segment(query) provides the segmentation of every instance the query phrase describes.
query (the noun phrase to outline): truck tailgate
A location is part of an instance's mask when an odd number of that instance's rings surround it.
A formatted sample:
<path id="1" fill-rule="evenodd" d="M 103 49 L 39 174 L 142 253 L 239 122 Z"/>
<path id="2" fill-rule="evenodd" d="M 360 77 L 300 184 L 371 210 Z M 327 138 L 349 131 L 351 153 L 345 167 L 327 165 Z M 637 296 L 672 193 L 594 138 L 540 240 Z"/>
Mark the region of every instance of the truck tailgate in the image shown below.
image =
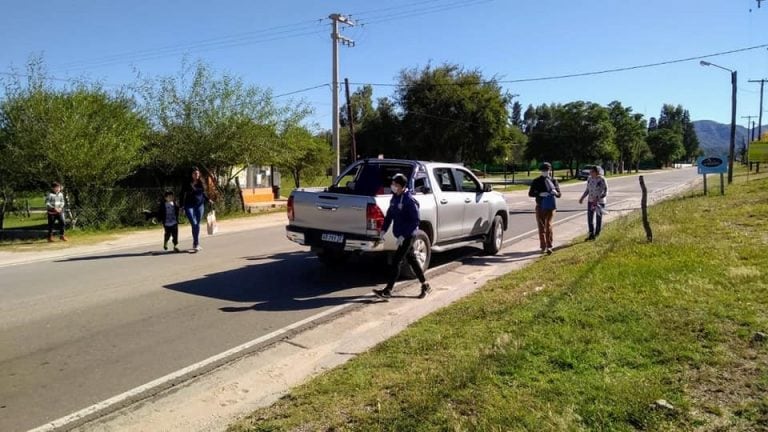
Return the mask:
<path id="1" fill-rule="evenodd" d="M 293 191 L 294 219 L 291 225 L 303 228 L 316 229 L 325 231 L 363 235 L 371 234 L 366 225 L 366 211 L 368 204 L 375 204 L 374 197 L 323 192 Z"/>

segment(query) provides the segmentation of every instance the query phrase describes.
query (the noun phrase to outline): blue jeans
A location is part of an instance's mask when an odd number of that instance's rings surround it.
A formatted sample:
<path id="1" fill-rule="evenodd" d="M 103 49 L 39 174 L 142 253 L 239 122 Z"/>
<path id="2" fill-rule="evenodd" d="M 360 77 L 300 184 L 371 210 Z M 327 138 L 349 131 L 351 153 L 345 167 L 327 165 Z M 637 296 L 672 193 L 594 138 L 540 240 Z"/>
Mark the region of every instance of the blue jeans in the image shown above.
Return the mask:
<path id="1" fill-rule="evenodd" d="M 193 243 L 193 247 L 197 247 L 199 243 L 200 224 L 204 211 L 204 205 L 200 204 L 202 205 L 195 207 L 184 207 L 185 214 L 191 226 L 192 230 Z"/>
<path id="2" fill-rule="evenodd" d="M 588 209 L 587 213 L 588 223 L 588 227 L 590 236 L 599 236 L 601 231 L 602 219 L 602 211 L 605 207 L 605 204 L 592 203 L 588 203 Z M 596 210 L 599 205 L 601 211 Z M 595 224 L 593 226 L 593 219 L 595 220 Z"/>

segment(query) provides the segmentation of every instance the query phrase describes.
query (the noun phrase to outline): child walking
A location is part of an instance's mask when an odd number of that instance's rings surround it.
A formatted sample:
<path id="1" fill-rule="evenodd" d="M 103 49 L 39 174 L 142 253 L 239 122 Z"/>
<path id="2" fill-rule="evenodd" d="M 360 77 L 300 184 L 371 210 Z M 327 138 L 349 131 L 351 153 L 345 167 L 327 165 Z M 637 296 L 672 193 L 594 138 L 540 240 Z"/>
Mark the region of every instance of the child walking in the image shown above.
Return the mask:
<path id="1" fill-rule="evenodd" d="M 53 182 L 51 185 L 51 192 L 47 194 L 45 200 L 48 219 L 48 242 L 54 242 L 53 229 L 56 222 L 58 222 L 60 226 L 60 241 L 67 241 L 65 234 L 65 229 L 64 208 L 65 202 L 64 195 L 61 191 L 61 185 L 57 182 Z"/>
<path id="2" fill-rule="evenodd" d="M 168 241 L 172 238 L 173 250 L 175 252 L 179 252 L 178 245 L 178 226 L 179 222 L 180 208 L 175 200 L 174 193 L 170 190 L 165 192 L 164 198 L 161 202 L 157 211 L 157 216 L 159 221 L 162 221 L 164 228 L 164 238 L 163 249 L 168 251 Z"/>

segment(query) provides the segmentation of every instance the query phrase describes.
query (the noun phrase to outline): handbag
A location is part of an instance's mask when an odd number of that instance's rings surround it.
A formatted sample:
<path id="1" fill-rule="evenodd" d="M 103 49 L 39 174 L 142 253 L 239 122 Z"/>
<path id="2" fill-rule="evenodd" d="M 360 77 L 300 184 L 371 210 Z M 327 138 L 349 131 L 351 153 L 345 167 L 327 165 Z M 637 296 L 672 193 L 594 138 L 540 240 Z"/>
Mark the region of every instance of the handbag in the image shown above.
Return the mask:
<path id="1" fill-rule="evenodd" d="M 545 184 L 549 193 L 550 194 L 542 198 L 540 206 L 543 210 L 552 210 L 556 209 L 556 198 L 553 193 L 555 190 L 554 184 L 547 178 L 545 178 Z"/>
<path id="2" fill-rule="evenodd" d="M 208 235 L 213 235 L 217 233 L 218 231 L 218 227 L 216 219 L 215 210 L 212 210 L 208 213 L 207 218 L 207 231 Z"/>
<path id="3" fill-rule="evenodd" d="M 552 210 L 556 209 L 556 199 L 554 194 L 551 193 L 547 196 L 542 198 L 540 206 L 542 210 Z"/>

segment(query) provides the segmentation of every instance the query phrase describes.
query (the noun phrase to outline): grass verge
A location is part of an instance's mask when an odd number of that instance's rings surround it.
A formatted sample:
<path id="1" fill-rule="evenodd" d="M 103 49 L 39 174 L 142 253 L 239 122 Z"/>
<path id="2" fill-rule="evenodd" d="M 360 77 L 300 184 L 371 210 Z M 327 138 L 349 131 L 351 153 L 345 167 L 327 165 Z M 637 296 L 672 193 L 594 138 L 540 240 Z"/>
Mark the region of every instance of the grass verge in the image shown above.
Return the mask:
<path id="1" fill-rule="evenodd" d="M 688 196 L 657 205 L 650 212 L 655 241 L 648 244 L 637 215 L 610 224 L 598 242 L 575 244 L 520 271 L 492 282 L 476 293 L 410 326 L 407 330 L 340 367 L 326 373 L 297 388 L 274 404 L 231 426 L 229 431 L 454 430 L 605 431 L 768 430 L 768 342 L 754 342 L 752 336 L 768 327 L 768 178 L 732 185 L 725 196 Z M 660 398 L 670 402 L 672 409 L 654 404 Z"/>

